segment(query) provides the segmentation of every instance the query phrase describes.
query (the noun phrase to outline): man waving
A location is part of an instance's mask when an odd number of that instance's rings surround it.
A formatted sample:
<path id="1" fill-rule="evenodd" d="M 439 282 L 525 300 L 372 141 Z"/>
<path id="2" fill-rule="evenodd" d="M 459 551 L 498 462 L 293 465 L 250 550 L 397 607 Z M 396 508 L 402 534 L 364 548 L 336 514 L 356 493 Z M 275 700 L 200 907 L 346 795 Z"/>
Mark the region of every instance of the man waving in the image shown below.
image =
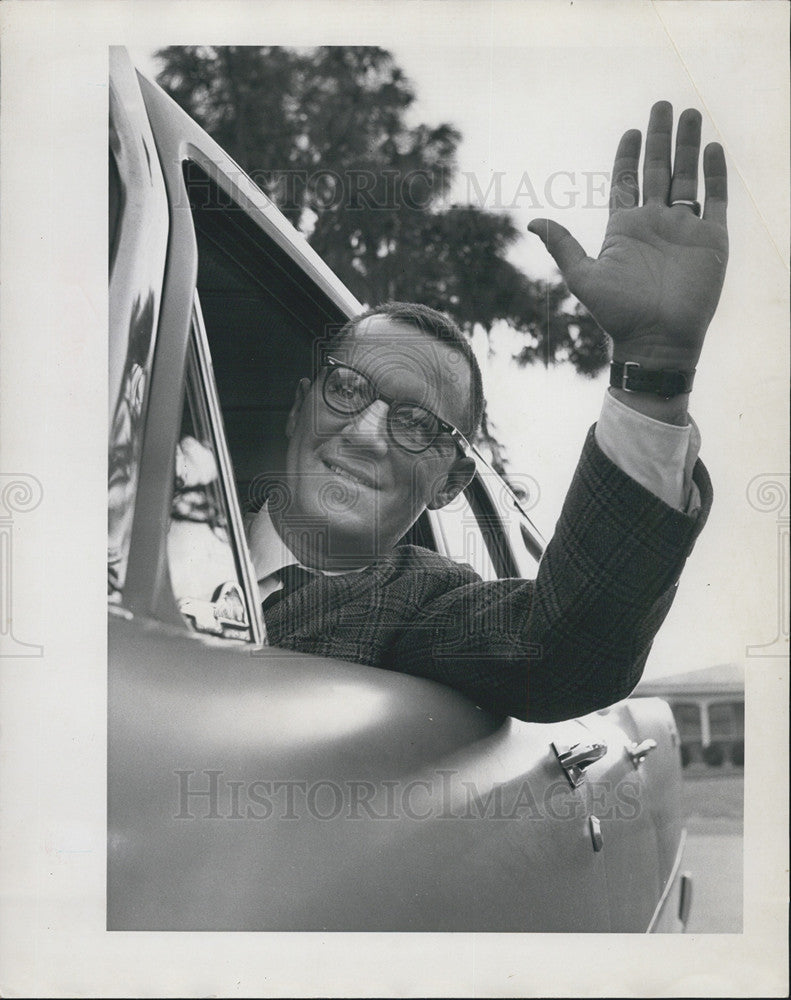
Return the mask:
<path id="1" fill-rule="evenodd" d="M 559 522 L 534 580 L 506 579 L 484 582 L 470 568 L 399 540 L 425 509 L 445 506 L 471 481 L 475 467 L 468 443 L 478 427 L 482 405 L 480 372 L 464 337 L 446 317 L 422 306 L 390 302 L 353 319 L 326 346 L 318 370 L 300 384 L 287 426 L 289 442 L 283 488 L 249 524 L 250 549 L 258 577 L 270 643 L 428 677 L 458 688 L 490 711 L 542 722 L 568 718 L 598 709 L 629 694 L 639 678 L 657 630 L 671 606 L 680 572 L 711 506 L 711 486 L 698 456 L 699 435 L 687 412 L 697 363 L 719 297 L 727 260 L 725 163 L 721 146 L 712 143 L 704 152 L 705 206 L 696 201 L 701 115 L 688 109 L 679 120 L 672 167 L 672 108 L 662 101 L 652 108 L 646 139 L 642 205 L 639 195 L 640 132 L 628 131 L 615 156 L 609 222 L 600 256 L 591 260 L 567 230 L 548 220 L 536 220 L 528 227 L 544 241 L 570 287 L 614 341 L 611 381 L 599 421 L 589 434 Z"/>

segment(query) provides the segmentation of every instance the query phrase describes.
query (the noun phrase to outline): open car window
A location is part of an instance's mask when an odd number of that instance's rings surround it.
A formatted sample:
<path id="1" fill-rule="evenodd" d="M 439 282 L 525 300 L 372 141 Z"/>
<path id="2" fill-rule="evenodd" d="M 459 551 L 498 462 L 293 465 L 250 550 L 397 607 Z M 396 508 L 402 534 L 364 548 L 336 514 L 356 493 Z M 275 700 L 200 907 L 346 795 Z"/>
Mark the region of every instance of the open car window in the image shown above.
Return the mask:
<path id="1" fill-rule="evenodd" d="M 198 254 L 197 288 L 239 503 L 244 515 L 260 509 L 285 466 L 286 423 L 300 378 L 313 372 L 323 342 L 337 331 L 347 318 L 296 261 L 255 223 L 246 209 L 217 184 L 199 164 L 189 160 L 184 163 L 183 175 L 195 229 Z M 457 561 L 469 563 L 484 579 L 534 575 L 538 559 L 527 551 L 519 529 L 504 523 L 502 504 L 477 480 L 461 495 L 442 511 L 424 513 L 402 541 L 437 550 Z M 511 553 L 514 543 L 520 548 L 522 558 Z"/>

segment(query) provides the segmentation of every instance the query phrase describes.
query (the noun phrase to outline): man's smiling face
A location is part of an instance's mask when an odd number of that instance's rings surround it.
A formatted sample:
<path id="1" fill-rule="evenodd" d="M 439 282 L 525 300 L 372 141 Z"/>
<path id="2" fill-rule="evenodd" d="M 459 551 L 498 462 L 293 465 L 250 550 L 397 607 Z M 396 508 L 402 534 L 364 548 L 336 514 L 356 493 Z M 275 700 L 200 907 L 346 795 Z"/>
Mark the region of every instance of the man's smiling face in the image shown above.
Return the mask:
<path id="1" fill-rule="evenodd" d="M 389 405 L 379 398 L 354 416 L 335 412 L 324 401 L 322 371 L 312 384 L 303 379 L 286 428 L 289 441 L 286 467 L 290 498 L 286 509 L 271 512 L 277 528 L 303 562 L 340 569 L 363 565 L 390 551 L 426 507 L 440 507 L 448 503 L 471 478 L 475 463 L 463 456 L 449 435 L 443 434 L 425 451 L 416 455 L 397 445 L 387 431 Z M 469 434 L 471 419 L 471 374 L 468 362 L 456 347 L 404 323 L 381 314 L 366 318 L 353 332 L 332 345 L 331 356 L 368 377 L 378 391 L 396 400 L 422 406 L 446 422 Z"/>

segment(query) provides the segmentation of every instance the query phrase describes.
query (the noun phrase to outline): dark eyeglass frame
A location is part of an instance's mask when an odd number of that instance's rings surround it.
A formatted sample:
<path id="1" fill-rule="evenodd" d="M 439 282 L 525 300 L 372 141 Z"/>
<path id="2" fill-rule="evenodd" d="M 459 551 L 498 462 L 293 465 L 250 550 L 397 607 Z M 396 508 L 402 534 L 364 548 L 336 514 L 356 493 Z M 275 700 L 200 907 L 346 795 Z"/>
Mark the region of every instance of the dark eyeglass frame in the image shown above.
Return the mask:
<path id="1" fill-rule="evenodd" d="M 387 428 L 389 437 L 397 447 L 412 454 L 420 454 L 428 450 L 442 434 L 447 434 L 464 456 L 468 455 L 472 450 L 471 444 L 460 430 L 423 406 L 402 401 L 380 391 L 370 376 L 351 365 L 327 354 L 324 359 L 322 378 L 322 397 L 325 404 L 332 412 L 348 416 L 357 416 L 379 399 L 388 405 Z M 367 382 L 371 391 L 370 401 L 364 406 L 355 410 L 340 409 L 327 399 L 326 388 L 330 370 L 346 369 L 353 372 Z M 399 406 L 407 406 L 421 410 L 429 415 L 437 422 L 438 430 L 429 443 L 419 448 L 410 448 L 397 438 L 392 427 L 393 413 Z"/>

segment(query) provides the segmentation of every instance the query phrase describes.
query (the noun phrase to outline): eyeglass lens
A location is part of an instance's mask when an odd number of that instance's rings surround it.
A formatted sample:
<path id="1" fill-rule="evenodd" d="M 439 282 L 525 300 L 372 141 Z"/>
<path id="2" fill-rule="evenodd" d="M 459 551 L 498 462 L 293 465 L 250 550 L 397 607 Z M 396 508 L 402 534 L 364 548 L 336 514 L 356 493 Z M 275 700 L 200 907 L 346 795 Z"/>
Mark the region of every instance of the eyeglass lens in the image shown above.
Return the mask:
<path id="1" fill-rule="evenodd" d="M 342 366 L 335 365 L 328 370 L 324 383 L 323 394 L 328 407 L 336 412 L 351 415 L 361 412 L 371 405 L 378 397 L 370 380 L 360 373 Z M 419 451 L 427 449 L 434 441 L 440 432 L 438 420 L 431 412 L 415 404 L 394 402 L 390 404 L 388 427 L 395 441 L 406 450 Z"/>

